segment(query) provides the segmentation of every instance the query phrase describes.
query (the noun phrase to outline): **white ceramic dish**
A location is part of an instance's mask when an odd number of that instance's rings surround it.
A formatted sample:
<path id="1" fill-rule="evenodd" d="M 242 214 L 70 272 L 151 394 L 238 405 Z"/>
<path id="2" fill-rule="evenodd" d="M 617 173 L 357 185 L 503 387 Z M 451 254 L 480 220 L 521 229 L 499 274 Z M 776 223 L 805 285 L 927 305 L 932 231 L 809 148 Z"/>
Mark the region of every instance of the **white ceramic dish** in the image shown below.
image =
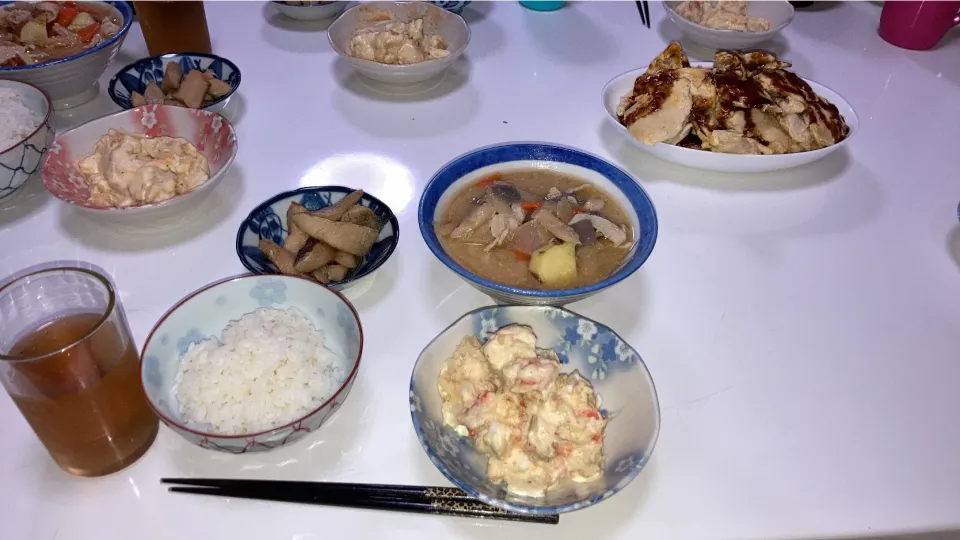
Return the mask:
<path id="1" fill-rule="evenodd" d="M 42 164 L 42 177 L 45 188 L 61 201 L 98 218 L 114 219 L 136 224 L 144 221 L 170 217 L 184 209 L 188 201 L 197 202 L 212 191 L 223 178 L 235 159 L 237 151 L 236 134 L 231 124 L 221 116 L 207 111 L 164 105 L 147 105 L 122 111 L 93 120 L 61 134 L 54 141 Z M 76 162 L 91 154 L 95 145 L 111 128 L 152 137 L 164 135 L 188 139 L 207 159 L 210 166 L 210 178 L 193 190 L 161 202 L 121 208 L 98 206 L 90 201 L 90 186 L 76 168 Z"/>
<path id="2" fill-rule="evenodd" d="M 344 297 L 320 284 L 301 277 L 248 275 L 222 280 L 206 286 L 176 303 L 152 329 L 143 347 L 140 364 L 142 386 L 149 403 L 164 424 L 188 442 L 207 449 L 236 454 L 268 451 L 294 443 L 320 428 L 347 398 L 357 377 L 363 346 L 363 330 L 355 309 Z M 176 378 L 180 362 L 190 345 L 213 336 L 219 337 L 228 324 L 260 308 L 288 309 L 297 308 L 323 333 L 326 346 L 343 360 L 345 378 L 337 391 L 315 410 L 290 419 L 288 423 L 269 430 L 241 435 L 225 435 L 201 431 L 185 424 L 177 398 Z"/>
<path id="3" fill-rule="evenodd" d="M 275 1 L 271 3 L 284 15 L 297 20 L 314 22 L 331 19 L 342 13 L 349 2 L 343 1 L 332 1 L 311 5 L 300 5 L 279 1 Z"/>
<path id="4" fill-rule="evenodd" d="M 752 47 L 772 38 L 789 25 L 794 16 L 794 8 L 787 0 L 769 0 L 759 1 L 755 0 L 748 2 L 748 15 L 763 17 L 770 21 L 770 30 L 762 32 L 744 32 L 729 30 L 718 30 L 694 23 L 680 16 L 675 10 L 683 2 L 677 1 L 662 1 L 664 9 L 669 19 L 680 29 L 683 34 L 693 41 L 711 47 L 719 49 L 740 49 Z"/>
<path id="5" fill-rule="evenodd" d="M 820 160 L 848 144 L 859 132 L 859 119 L 850 103 L 833 90 L 814 81 L 803 78 L 816 93 L 834 104 L 843 116 L 850 128 L 849 136 L 839 143 L 829 147 L 817 150 L 790 154 L 770 155 L 743 155 L 718 153 L 659 143 L 654 145 L 647 145 L 633 138 L 625 126 L 621 125 L 617 118 L 616 111 L 622 97 L 631 91 L 637 77 L 646 72 L 646 67 L 619 75 L 606 84 L 601 95 L 607 118 L 624 137 L 636 147 L 663 160 L 681 165 L 720 172 L 766 172 L 787 169 Z M 699 67 L 710 67 L 713 63 L 693 63 Z"/>
<path id="6" fill-rule="evenodd" d="M 462 55 L 470 40 L 470 30 L 466 23 L 460 16 L 434 5 L 422 2 L 373 2 L 362 4 L 349 9 L 330 25 L 327 33 L 331 46 L 338 55 L 353 66 L 361 74 L 374 80 L 387 84 L 405 86 L 420 83 L 439 76 Z M 407 21 L 421 17 L 425 19 L 426 26 L 433 29 L 442 35 L 448 43 L 450 54 L 446 57 L 409 65 L 390 65 L 356 58 L 349 55 L 349 42 L 362 17 L 374 10 L 383 10 L 393 12 L 400 20 Z"/>
<path id="7" fill-rule="evenodd" d="M 0 78 L 16 80 L 32 84 L 44 90 L 50 97 L 56 110 L 60 110 L 75 107 L 94 99 L 99 93 L 98 81 L 119 50 L 129 30 L 133 17 L 131 5 L 126 2 L 106 2 L 114 7 L 120 12 L 124 19 L 119 32 L 99 45 L 64 59 L 54 60 L 30 66 L 0 68 Z M 1 8 L 10 2 L 1 2 Z"/>
<path id="8" fill-rule="evenodd" d="M 54 118 L 52 104 L 48 95 L 37 87 L 27 83 L 11 80 L 0 80 L 0 88 L 10 88 L 17 91 L 29 108 L 41 118 L 41 123 L 27 138 L 8 148 L 0 148 L 0 200 L 12 195 L 30 178 L 39 170 L 42 158 L 48 150 L 54 136 Z"/>

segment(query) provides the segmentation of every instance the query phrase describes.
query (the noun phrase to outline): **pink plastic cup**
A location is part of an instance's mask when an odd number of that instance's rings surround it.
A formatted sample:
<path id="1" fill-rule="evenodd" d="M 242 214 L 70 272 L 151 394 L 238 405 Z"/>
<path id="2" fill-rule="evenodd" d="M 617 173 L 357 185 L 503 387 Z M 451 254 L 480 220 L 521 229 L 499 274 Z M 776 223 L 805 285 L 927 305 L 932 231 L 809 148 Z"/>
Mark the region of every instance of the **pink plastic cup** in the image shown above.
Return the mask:
<path id="1" fill-rule="evenodd" d="M 914 50 L 927 50 L 936 46 L 951 28 L 960 24 L 960 1 L 916 1 L 886 0 L 880 17 L 879 34 L 884 40 L 899 47 Z"/>

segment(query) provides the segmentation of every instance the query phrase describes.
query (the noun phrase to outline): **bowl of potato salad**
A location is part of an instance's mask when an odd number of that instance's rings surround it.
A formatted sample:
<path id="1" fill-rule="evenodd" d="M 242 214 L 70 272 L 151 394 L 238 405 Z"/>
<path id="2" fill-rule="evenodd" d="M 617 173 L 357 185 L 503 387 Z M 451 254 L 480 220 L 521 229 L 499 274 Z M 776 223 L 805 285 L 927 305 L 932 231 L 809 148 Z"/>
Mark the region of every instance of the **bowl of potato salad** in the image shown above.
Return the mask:
<path id="1" fill-rule="evenodd" d="M 439 335 L 423 350 L 414 368 L 410 386 L 410 406 L 414 428 L 420 442 L 432 462 L 455 485 L 488 504 L 516 512 L 549 514 L 573 511 L 601 502 L 620 491 L 638 475 L 653 451 L 658 436 L 660 419 L 656 388 L 640 355 L 610 328 L 562 308 L 547 306 L 494 306 L 468 312 Z"/>

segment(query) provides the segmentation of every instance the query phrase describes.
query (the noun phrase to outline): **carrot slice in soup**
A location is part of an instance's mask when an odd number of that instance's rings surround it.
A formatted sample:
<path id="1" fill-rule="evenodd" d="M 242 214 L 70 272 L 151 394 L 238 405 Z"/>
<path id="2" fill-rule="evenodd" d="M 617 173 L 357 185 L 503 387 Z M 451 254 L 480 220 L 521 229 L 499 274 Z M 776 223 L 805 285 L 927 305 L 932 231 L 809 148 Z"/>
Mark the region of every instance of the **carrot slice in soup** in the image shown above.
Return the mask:
<path id="1" fill-rule="evenodd" d="M 81 41 L 81 42 L 86 43 L 90 42 L 99 31 L 100 29 L 100 23 L 96 23 L 77 30 L 77 34 Z"/>
<path id="2" fill-rule="evenodd" d="M 475 185 L 478 187 L 486 187 L 500 180 L 502 175 L 498 172 L 495 172 L 477 181 Z"/>
<path id="3" fill-rule="evenodd" d="M 520 203 L 521 208 L 527 211 L 533 211 L 538 209 L 543 206 L 543 202 L 529 202 L 525 201 Z"/>
<path id="4" fill-rule="evenodd" d="M 75 19 L 78 14 L 78 10 L 74 8 L 70 7 L 65 7 L 60 10 L 57 17 L 56 23 L 65 28 Z"/>

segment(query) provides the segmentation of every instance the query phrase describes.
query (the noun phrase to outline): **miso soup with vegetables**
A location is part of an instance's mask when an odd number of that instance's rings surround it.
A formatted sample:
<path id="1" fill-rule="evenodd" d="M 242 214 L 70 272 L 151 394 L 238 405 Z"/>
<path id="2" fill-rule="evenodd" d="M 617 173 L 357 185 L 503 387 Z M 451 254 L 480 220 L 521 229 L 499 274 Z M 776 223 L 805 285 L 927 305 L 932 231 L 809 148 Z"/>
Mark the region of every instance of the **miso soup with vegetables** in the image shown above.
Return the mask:
<path id="1" fill-rule="evenodd" d="M 97 2 L 15 2 L 0 9 L 0 67 L 8 67 L 32 65 L 68 57 L 96 46 L 120 32 L 124 21 L 120 12 L 109 4 Z"/>
<path id="2" fill-rule="evenodd" d="M 482 278 L 507 286 L 530 289 L 567 289 L 591 285 L 609 276 L 620 266 L 633 244 L 635 235 L 624 212 L 610 195 L 579 178 L 549 170 L 534 168 L 491 174 L 456 193 L 434 225 L 444 249 L 459 265 Z"/>

